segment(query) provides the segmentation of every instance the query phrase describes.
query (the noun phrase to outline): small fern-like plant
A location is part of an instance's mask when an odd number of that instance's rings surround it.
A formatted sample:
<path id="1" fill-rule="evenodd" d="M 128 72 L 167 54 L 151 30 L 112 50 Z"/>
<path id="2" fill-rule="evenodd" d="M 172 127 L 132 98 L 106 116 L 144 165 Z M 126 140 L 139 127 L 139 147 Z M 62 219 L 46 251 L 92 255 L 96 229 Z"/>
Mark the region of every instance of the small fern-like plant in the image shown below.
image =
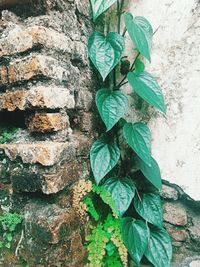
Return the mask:
<path id="1" fill-rule="evenodd" d="M 88 211 L 95 222 L 91 234 L 88 238 L 89 266 L 127 266 L 126 248 L 135 265 L 139 266 L 144 257 L 156 267 L 170 267 L 172 252 L 171 240 L 163 225 L 162 207 L 159 192 L 162 187 L 162 181 L 159 166 L 151 154 L 151 132 L 146 123 L 142 121 L 126 121 L 126 115 L 129 111 L 129 104 L 130 98 L 125 93 L 123 88 L 127 83 L 133 90 L 132 97 L 137 97 L 162 113 L 166 111 L 162 90 L 153 76 L 145 70 L 145 59 L 151 62 L 151 46 L 153 34 L 153 28 L 145 17 L 136 17 L 129 13 L 124 11 L 125 0 L 90 0 L 93 14 L 93 18 L 95 22 L 98 17 L 116 3 L 117 20 L 116 24 L 117 32 L 110 32 L 106 34 L 99 32 L 92 33 L 88 41 L 88 53 L 92 62 L 102 77 L 102 87 L 96 93 L 96 105 L 106 130 L 101 133 L 100 139 L 96 140 L 92 146 L 90 152 L 91 167 L 96 184 L 93 188 L 93 194 L 100 198 L 111 208 L 106 215 L 106 209 L 101 207 L 100 202 L 95 203 L 94 197 L 84 200 Z M 124 37 L 127 33 L 132 42 L 135 52 L 135 57 L 131 64 L 128 59 L 129 55 L 123 56 L 125 49 Z M 142 187 L 138 185 L 136 177 L 144 179 Z M 124 18 L 125 29 L 121 33 L 121 19 Z M 119 70 L 122 72 L 120 77 Z"/>

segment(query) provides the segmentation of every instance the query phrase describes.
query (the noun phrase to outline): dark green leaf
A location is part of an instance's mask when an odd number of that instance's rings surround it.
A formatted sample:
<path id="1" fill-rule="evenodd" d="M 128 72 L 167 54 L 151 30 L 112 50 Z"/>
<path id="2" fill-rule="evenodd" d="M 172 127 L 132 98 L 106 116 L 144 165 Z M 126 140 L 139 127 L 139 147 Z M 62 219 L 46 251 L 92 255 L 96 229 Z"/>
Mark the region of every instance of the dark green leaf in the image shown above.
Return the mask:
<path id="1" fill-rule="evenodd" d="M 137 123 L 126 123 L 123 128 L 123 134 L 126 140 L 129 145 L 135 152 L 146 164 L 150 164 L 151 160 L 151 134 L 149 129 L 147 125 L 143 123 L 139 122 Z"/>
<path id="2" fill-rule="evenodd" d="M 102 139 L 100 139 L 95 142 L 92 146 L 92 147 L 90 151 L 90 159 L 91 165 L 95 180 L 96 180 L 97 184 L 101 183 L 100 182 L 104 177 L 117 163 L 120 157 L 120 151 L 118 147 L 115 143 L 107 143 Z"/>
<path id="3" fill-rule="evenodd" d="M 140 53 L 150 61 L 151 61 L 150 53 L 151 45 L 152 40 L 153 30 L 149 22 L 143 17 L 133 17 L 132 14 L 128 13 L 126 13 L 125 16 L 125 24 L 130 37 L 132 40 L 135 46 Z"/>
<path id="4" fill-rule="evenodd" d="M 96 97 L 96 103 L 97 107 L 102 119 L 104 122 L 108 131 L 118 122 L 120 118 L 122 118 L 125 113 L 128 109 L 128 100 L 125 94 L 119 90 L 118 90 L 111 92 L 110 90 L 106 89 L 102 89 L 97 92 Z"/>
<path id="5" fill-rule="evenodd" d="M 158 189 L 162 189 L 162 180 L 160 172 L 160 169 L 156 161 L 152 158 L 151 159 L 150 165 L 148 165 L 143 161 L 139 158 L 138 159 L 139 167 L 142 172 L 147 179 Z"/>
<path id="6" fill-rule="evenodd" d="M 94 32 L 90 37 L 88 41 L 88 50 L 90 58 L 93 63 L 100 73 L 104 81 L 107 76 L 110 73 L 120 60 L 124 50 L 124 39 L 121 35 L 117 34 L 119 33 L 111 32 L 107 34 L 106 38 L 104 34 L 98 32 Z"/>
<path id="7" fill-rule="evenodd" d="M 171 263 L 172 253 L 172 247 L 170 238 L 168 234 L 165 229 L 161 229 L 157 228 L 159 229 L 151 230 L 150 235 L 150 239 L 148 249 L 145 254 L 145 255 L 150 262 L 156 267 L 169 267 L 171 266 L 170 261 Z"/>
<path id="8" fill-rule="evenodd" d="M 164 98 L 161 89 L 158 84 L 154 77 L 150 74 L 146 72 L 138 73 L 129 72 L 128 75 L 128 80 L 130 84 L 138 95 L 148 103 L 153 106 L 155 107 L 164 113 L 165 113 L 166 109 L 164 101 Z"/>
<path id="9" fill-rule="evenodd" d="M 144 219 L 150 223 L 155 225 L 159 227 L 162 227 L 163 225 L 163 215 L 161 202 L 160 197 L 158 194 L 152 193 L 146 193 L 142 195 L 141 199 L 138 198 L 140 197 L 135 197 L 134 200 L 134 206 L 139 215 Z"/>
<path id="10" fill-rule="evenodd" d="M 116 0 L 90 0 L 92 8 L 94 22 L 97 18 L 97 17 L 105 11 L 112 5 L 116 2 L 118 1 Z"/>
<path id="11" fill-rule="evenodd" d="M 111 195 L 114 202 L 117 210 L 120 216 L 122 216 L 127 210 L 135 194 L 135 186 L 131 179 L 126 177 L 121 179 L 117 178 L 109 178 L 103 185 L 106 189 Z"/>
<path id="12" fill-rule="evenodd" d="M 135 63 L 135 72 L 138 73 L 144 72 L 145 66 L 143 62 L 139 59 L 137 59 Z"/>
<path id="13" fill-rule="evenodd" d="M 123 220 L 122 229 L 122 237 L 125 245 L 131 257 L 136 264 L 139 264 L 147 248 L 149 240 L 149 230 L 147 226 L 144 221 L 138 220 L 133 219 L 128 217 Z"/>

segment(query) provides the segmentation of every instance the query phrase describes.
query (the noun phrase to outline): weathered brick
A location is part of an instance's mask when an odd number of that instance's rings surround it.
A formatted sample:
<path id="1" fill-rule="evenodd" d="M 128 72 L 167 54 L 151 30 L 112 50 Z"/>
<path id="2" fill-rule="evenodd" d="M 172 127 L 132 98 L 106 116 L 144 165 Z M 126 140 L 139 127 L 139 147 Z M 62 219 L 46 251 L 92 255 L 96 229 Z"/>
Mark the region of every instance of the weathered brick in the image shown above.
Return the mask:
<path id="1" fill-rule="evenodd" d="M 67 115 L 68 114 L 54 113 L 38 113 L 38 112 L 33 115 L 30 115 L 27 119 L 27 126 L 30 132 L 42 132 L 40 133 L 54 132 L 66 129 L 68 126 L 69 128 L 69 121 Z"/>
<path id="2" fill-rule="evenodd" d="M 3 36 L 0 40 L 0 57 L 20 53 L 32 48 L 33 46 L 34 45 L 32 36 L 20 26 L 16 25 L 15 25 L 13 29 L 9 31 L 8 32 L 6 37 Z"/>
<path id="3" fill-rule="evenodd" d="M 4 110 L 13 111 L 17 109 L 23 110 L 35 108 L 40 109 L 46 108 L 51 109 L 62 108 L 66 108 L 71 109 L 75 107 L 74 95 L 70 94 L 70 91 L 66 88 L 54 86 L 34 86 L 29 90 L 24 89 L 12 91 L 7 91 L 6 93 L 0 94 L 0 110 Z"/>
<path id="4" fill-rule="evenodd" d="M 176 225 L 183 226 L 187 224 L 187 214 L 186 210 L 182 206 L 177 203 L 174 203 L 166 202 L 163 207 L 164 211 L 164 221 L 168 222 L 174 225 Z"/>
<path id="5" fill-rule="evenodd" d="M 74 45 L 71 41 L 66 35 L 59 33 L 54 30 L 51 30 L 42 26 L 37 26 L 25 27 L 17 25 L 14 25 L 13 29 L 10 30 L 7 35 L 2 37 L 0 40 L 0 57 L 20 53 L 32 48 L 37 45 L 41 45 L 44 47 L 52 49 L 50 50 L 55 50 L 70 53 Z"/>
<path id="6" fill-rule="evenodd" d="M 66 142 L 63 143 L 46 141 L 44 142 L 37 142 L 29 144 L 0 144 L 0 150 L 3 150 L 8 157 L 13 161 L 14 159 L 15 161 L 18 156 L 22 161 L 24 163 L 28 163 L 32 164 L 39 163 L 44 166 L 51 166 L 57 163 L 62 159 L 63 160 L 68 157 L 68 158 L 71 157 L 75 156 L 77 144 L 76 141 Z"/>
<path id="7" fill-rule="evenodd" d="M 12 84 L 13 83 L 25 80 L 29 80 L 39 75 L 57 80 L 62 81 L 66 80 L 69 74 L 69 72 L 60 66 L 60 63 L 52 57 L 39 55 L 33 55 L 20 59 L 19 59 L 11 61 L 8 67 L 2 66 L 0 68 L 0 85 Z"/>
<path id="8" fill-rule="evenodd" d="M 45 243 L 52 244 L 56 244 L 60 241 L 67 238 L 72 231 L 78 227 L 77 217 L 75 213 L 72 209 L 66 208 L 61 209 L 58 205 L 54 204 L 47 204 L 43 206 L 39 204 L 33 204 L 26 205 L 25 218 L 25 222 L 28 228 L 26 229 L 32 238 L 39 240 Z M 65 238 L 64 232 L 67 234 Z"/>

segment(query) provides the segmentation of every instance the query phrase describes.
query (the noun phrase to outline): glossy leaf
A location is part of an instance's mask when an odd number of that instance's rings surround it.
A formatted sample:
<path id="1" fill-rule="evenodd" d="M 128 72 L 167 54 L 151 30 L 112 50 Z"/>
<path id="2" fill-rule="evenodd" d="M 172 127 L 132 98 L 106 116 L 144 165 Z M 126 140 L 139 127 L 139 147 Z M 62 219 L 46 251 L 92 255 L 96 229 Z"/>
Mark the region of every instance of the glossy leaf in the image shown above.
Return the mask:
<path id="1" fill-rule="evenodd" d="M 126 217 L 128 218 L 124 218 L 122 225 L 122 237 L 125 245 L 131 257 L 136 264 L 139 264 L 147 248 L 149 240 L 149 231 L 147 226 L 144 221 L 138 220 L 136 220 L 132 218 Z"/>
<path id="2" fill-rule="evenodd" d="M 99 139 L 93 144 L 91 149 L 90 152 L 90 157 L 91 167 L 97 184 L 101 183 L 100 182 L 105 176 L 117 163 L 120 157 L 120 151 L 118 147 L 115 143 L 106 143 L 103 139 Z"/>
<path id="3" fill-rule="evenodd" d="M 134 206 L 138 214 L 144 219 L 150 223 L 156 226 L 161 227 L 163 226 L 163 214 L 162 209 L 161 200 L 159 195 L 154 193 L 145 193 L 141 196 L 141 200 L 137 195 L 134 199 Z"/>
<path id="4" fill-rule="evenodd" d="M 150 61 L 151 61 L 150 52 L 151 48 L 151 44 L 152 40 L 153 30 L 148 20 L 143 17 L 133 17 L 132 14 L 128 13 L 126 13 L 125 16 L 125 24 L 130 37 L 138 51 L 146 58 Z"/>
<path id="5" fill-rule="evenodd" d="M 162 180 L 160 172 L 160 169 L 155 159 L 151 158 L 151 160 L 150 165 L 148 165 L 143 161 L 139 158 L 138 157 L 138 161 L 139 167 L 145 177 L 158 189 L 162 189 Z"/>
<path id="6" fill-rule="evenodd" d="M 139 123 L 126 123 L 123 128 L 123 134 L 126 140 L 129 145 L 135 152 L 146 164 L 150 164 L 151 162 L 151 135 L 150 131 L 148 127 L 145 123 L 137 122 Z"/>
<path id="7" fill-rule="evenodd" d="M 100 73 L 104 81 L 107 76 L 119 62 L 123 53 L 125 45 L 124 44 L 124 39 L 121 35 L 117 34 L 119 33 L 111 32 L 107 34 L 106 38 L 104 34 L 98 32 L 94 32 L 90 37 L 88 41 L 88 48 L 89 56 L 91 60 L 97 69 Z"/>
<path id="8" fill-rule="evenodd" d="M 110 7 L 116 2 L 118 1 L 116 0 L 90 0 L 92 8 L 93 17 L 94 21 L 96 20 L 99 15 L 100 15 Z"/>
<path id="9" fill-rule="evenodd" d="M 157 229 L 151 230 L 150 235 L 150 239 L 148 247 L 148 249 L 145 254 L 145 255 L 150 262 L 156 267 L 169 267 L 171 266 L 170 261 L 171 263 L 172 253 L 172 249 L 171 240 L 166 230 L 162 228 L 161 229 L 157 228 L 159 229 L 155 228 Z"/>
<path id="10" fill-rule="evenodd" d="M 145 68 L 145 66 L 143 62 L 139 59 L 137 59 L 135 63 L 135 72 L 138 73 L 144 72 Z"/>
<path id="11" fill-rule="evenodd" d="M 122 91 L 118 90 L 111 92 L 110 90 L 106 89 L 101 89 L 97 92 L 96 97 L 96 104 L 101 117 L 106 126 L 108 132 L 117 122 L 118 122 L 120 118 L 122 118 L 125 113 L 128 109 L 128 99 L 124 93 Z"/>
<path id="12" fill-rule="evenodd" d="M 166 107 L 165 108 L 164 98 L 160 87 L 154 77 L 150 74 L 146 72 L 138 73 L 129 72 L 128 75 L 128 81 L 138 95 L 144 100 L 151 105 L 155 107 L 161 111 L 161 112 L 165 113 Z"/>
<path id="13" fill-rule="evenodd" d="M 122 216 L 127 210 L 135 194 L 135 186 L 131 179 L 126 177 L 124 178 L 118 179 L 120 178 L 109 178 L 104 184 L 105 189 L 110 193 L 114 202 L 119 215 Z"/>

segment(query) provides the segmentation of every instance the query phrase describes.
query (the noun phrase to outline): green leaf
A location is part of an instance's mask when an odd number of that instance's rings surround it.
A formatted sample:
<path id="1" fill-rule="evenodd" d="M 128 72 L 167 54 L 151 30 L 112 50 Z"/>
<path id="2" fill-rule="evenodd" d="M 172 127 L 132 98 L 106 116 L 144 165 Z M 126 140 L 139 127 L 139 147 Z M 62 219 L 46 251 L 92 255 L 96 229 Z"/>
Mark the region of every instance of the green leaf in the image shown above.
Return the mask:
<path id="1" fill-rule="evenodd" d="M 131 257 L 136 264 L 139 264 L 144 254 L 147 249 L 149 240 L 149 231 L 147 226 L 144 221 L 138 220 L 131 218 L 128 217 L 123 220 L 122 227 L 122 237 L 125 245 Z"/>
<path id="2" fill-rule="evenodd" d="M 92 147 L 90 151 L 90 160 L 93 173 L 97 184 L 101 183 L 100 182 L 104 177 L 117 163 L 120 157 L 120 151 L 118 147 L 115 143 L 108 143 L 106 142 L 102 139 L 100 139 L 95 142 L 92 146 Z"/>
<path id="3" fill-rule="evenodd" d="M 157 229 L 151 230 L 150 235 L 150 239 L 148 249 L 145 254 L 145 255 L 150 262 L 156 267 L 169 267 L 171 266 L 170 261 L 171 263 L 172 253 L 172 249 L 171 240 L 168 234 L 165 229 L 161 228 L 162 229 L 157 228 L 159 229 L 155 228 Z"/>
<path id="4" fill-rule="evenodd" d="M 130 37 L 132 40 L 134 44 L 137 49 L 143 56 L 149 60 L 149 63 L 151 60 L 150 54 L 152 38 L 153 34 L 153 30 L 148 20 L 143 17 L 133 17 L 132 14 L 128 13 L 126 13 L 125 16 L 125 24 Z"/>
<path id="5" fill-rule="evenodd" d="M 107 191 L 111 194 L 113 201 L 114 199 L 115 205 L 119 215 L 122 216 L 127 210 L 135 194 L 135 186 L 131 179 L 127 177 L 121 179 L 117 178 L 109 178 L 103 185 Z"/>
<path id="6" fill-rule="evenodd" d="M 165 113 L 166 109 L 164 101 L 164 98 L 161 89 L 158 84 L 154 77 L 150 74 L 146 72 L 138 73 L 129 72 L 128 75 L 128 81 L 138 95 L 144 100 L 151 105 L 155 107 L 161 111 L 161 112 Z"/>
<path id="7" fill-rule="evenodd" d="M 94 21 L 98 18 L 97 17 L 105 11 L 116 2 L 118 1 L 116 0 L 90 0 L 92 8 L 93 17 Z"/>
<path id="8" fill-rule="evenodd" d="M 145 123 L 137 122 L 139 123 L 126 123 L 123 128 L 123 133 L 124 137 L 129 145 L 135 152 L 146 164 L 150 164 L 151 162 L 151 133 L 148 127 Z"/>
<path id="9" fill-rule="evenodd" d="M 155 159 L 151 158 L 151 160 L 150 165 L 148 165 L 143 161 L 139 158 L 138 157 L 138 161 L 139 167 L 145 177 L 158 189 L 162 189 L 162 180 L 160 172 L 160 169 Z"/>
<path id="10" fill-rule="evenodd" d="M 7 241 L 11 242 L 13 238 L 11 233 L 6 233 L 6 236 L 5 236 L 7 240 Z"/>
<path id="11" fill-rule="evenodd" d="M 124 44 L 124 39 L 121 35 L 117 34 L 119 33 L 111 32 L 107 34 L 106 38 L 104 34 L 98 32 L 94 32 L 90 37 L 88 41 L 88 48 L 89 56 L 91 60 L 97 69 L 100 73 L 104 81 L 107 76 L 119 62 L 123 53 L 125 45 Z"/>
<path id="12" fill-rule="evenodd" d="M 137 59 L 135 63 L 135 72 L 138 73 L 144 72 L 145 68 L 145 66 L 143 62 L 139 59 Z"/>
<path id="13" fill-rule="evenodd" d="M 139 215 L 144 219 L 150 223 L 156 225 L 154 226 L 162 227 L 163 225 L 163 214 L 162 209 L 161 200 L 159 195 L 154 193 L 144 193 L 140 199 L 136 196 L 134 199 L 134 206 Z"/>
<path id="14" fill-rule="evenodd" d="M 9 249 L 11 248 L 11 243 L 7 242 L 9 243 L 5 243 L 5 247 Z"/>
<path id="15" fill-rule="evenodd" d="M 122 118 L 125 113 L 128 109 L 128 99 L 124 93 L 119 90 L 114 91 L 112 92 L 108 89 L 101 89 L 97 92 L 96 97 L 96 104 L 101 117 L 106 126 L 108 132 L 117 122 L 118 122 L 120 118 Z"/>

